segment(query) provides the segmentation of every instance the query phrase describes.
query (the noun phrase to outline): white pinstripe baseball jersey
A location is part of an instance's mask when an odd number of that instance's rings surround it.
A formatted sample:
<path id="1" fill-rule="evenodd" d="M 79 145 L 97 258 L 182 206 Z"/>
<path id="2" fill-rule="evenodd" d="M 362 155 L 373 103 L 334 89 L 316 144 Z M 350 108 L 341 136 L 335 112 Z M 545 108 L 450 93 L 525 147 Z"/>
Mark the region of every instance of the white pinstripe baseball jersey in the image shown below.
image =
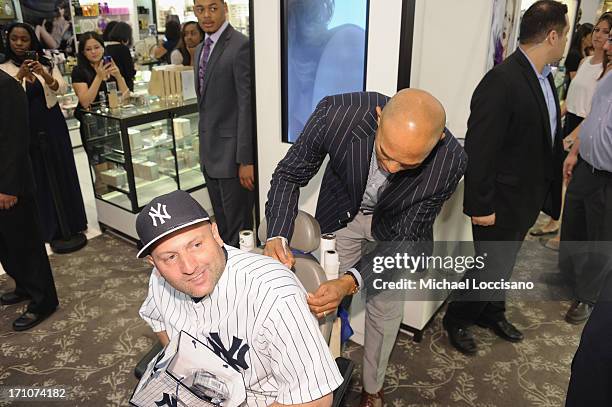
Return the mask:
<path id="1" fill-rule="evenodd" d="M 339 387 L 343 380 L 306 302 L 306 292 L 293 273 L 278 262 L 268 257 L 242 251 L 226 245 L 227 264 L 213 292 L 199 301 L 195 301 L 189 296 L 175 289 L 154 269 L 150 279 L 148 296 L 140 310 L 141 317 L 157 332 L 165 330 L 170 338 L 184 330 L 212 348 L 218 355 L 242 374 L 247 392 L 247 405 L 267 406 L 275 401 L 284 404 L 305 403 L 319 398 Z"/>

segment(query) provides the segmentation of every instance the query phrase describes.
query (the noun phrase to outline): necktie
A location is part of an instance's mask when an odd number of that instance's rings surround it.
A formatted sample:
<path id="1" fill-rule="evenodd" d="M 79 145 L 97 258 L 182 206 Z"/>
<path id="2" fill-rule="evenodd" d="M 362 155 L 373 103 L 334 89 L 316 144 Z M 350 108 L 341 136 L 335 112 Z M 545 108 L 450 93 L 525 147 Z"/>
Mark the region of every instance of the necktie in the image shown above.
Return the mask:
<path id="1" fill-rule="evenodd" d="M 207 37 L 201 55 L 199 66 L 199 79 L 200 91 L 203 92 L 204 78 L 207 62 L 208 61 L 211 49 L 211 45 L 213 44 L 213 40 L 209 37 Z"/>

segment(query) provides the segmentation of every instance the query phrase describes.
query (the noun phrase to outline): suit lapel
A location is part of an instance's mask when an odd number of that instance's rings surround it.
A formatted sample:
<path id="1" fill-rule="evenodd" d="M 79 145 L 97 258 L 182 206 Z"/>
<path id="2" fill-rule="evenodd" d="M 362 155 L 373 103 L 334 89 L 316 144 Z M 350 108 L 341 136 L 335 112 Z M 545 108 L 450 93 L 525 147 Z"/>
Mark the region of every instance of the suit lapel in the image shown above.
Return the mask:
<path id="1" fill-rule="evenodd" d="M 521 50 L 517 49 L 515 52 L 518 61 L 522 70 L 523 75 L 526 79 L 529 86 L 536 99 L 545 131 L 544 137 L 545 136 L 548 146 L 552 149 L 551 129 L 550 124 L 550 118 L 545 98 L 543 94 L 541 86 L 534 70 L 530 62 Z"/>
<path id="2" fill-rule="evenodd" d="M 204 83 L 202 88 L 202 92 L 205 93 L 206 89 L 215 65 L 224 51 L 230 38 L 233 31 L 233 27 L 229 23 L 225 30 L 220 37 L 217 44 L 215 44 L 207 63 L 205 72 L 204 77 Z"/>
<path id="3" fill-rule="evenodd" d="M 354 208 L 359 206 L 362 200 L 365 189 L 369 171 L 377 125 L 376 120 L 371 112 L 367 112 L 363 120 L 351 130 L 351 134 L 352 138 L 348 147 L 348 156 L 346 160 L 346 168 L 348 179 L 348 188 L 352 203 Z"/>

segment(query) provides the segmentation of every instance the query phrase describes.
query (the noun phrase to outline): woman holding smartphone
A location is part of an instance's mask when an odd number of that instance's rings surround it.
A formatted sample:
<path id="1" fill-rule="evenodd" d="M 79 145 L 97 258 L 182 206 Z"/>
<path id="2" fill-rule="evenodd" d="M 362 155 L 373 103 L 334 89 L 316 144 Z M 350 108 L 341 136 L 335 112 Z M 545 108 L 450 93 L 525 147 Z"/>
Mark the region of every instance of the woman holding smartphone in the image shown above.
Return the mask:
<path id="1" fill-rule="evenodd" d="M 83 115 L 83 111 L 88 109 L 94 103 L 99 102 L 99 93 L 103 92 L 107 94 L 106 82 L 116 82 L 118 90 L 127 95 L 129 91 L 127 84 L 116 64 L 107 56 L 105 60 L 105 48 L 103 39 L 100 35 L 94 32 L 87 32 L 81 35 L 79 42 L 77 60 L 77 65 L 72 72 L 72 85 L 79 102 L 75 112 L 75 116 L 78 120 L 82 120 Z"/>
<path id="2" fill-rule="evenodd" d="M 50 188 L 47 170 L 44 165 L 45 159 L 53 166 L 60 194 L 65 212 L 71 215 L 66 218 L 70 234 L 74 235 L 87 229 L 87 221 L 67 125 L 58 103 L 57 96 L 66 92 L 67 86 L 60 72 L 42 52 L 42 48 L 32 27 L 24 23 L 15 23 L 7 30 L 8 46 L 6 52 L 7 60 L 0 68 L 20 82 L 26 91 L 29 105 L 30 153 L 36 184 L 36 199 L 42 226 L 43 238 L 48 242 L 62 237 Z M 46 147 L 45 151 L 40 150 L 42 145 Z M 39 137 L 46 137 L 42 141 Z"/>

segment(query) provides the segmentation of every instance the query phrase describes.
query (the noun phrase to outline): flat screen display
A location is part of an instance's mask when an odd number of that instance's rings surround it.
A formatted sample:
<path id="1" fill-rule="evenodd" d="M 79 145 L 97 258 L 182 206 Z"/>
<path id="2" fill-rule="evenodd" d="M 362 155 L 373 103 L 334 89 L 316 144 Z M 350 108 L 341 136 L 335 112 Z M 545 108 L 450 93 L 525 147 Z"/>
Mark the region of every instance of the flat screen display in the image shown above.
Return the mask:
<path id="1" fill-rule="evenodd" d="M 292 143 L 296 141 L 317 104 L 325 96 L 342 93 L 361 91 L 365 90 L 366 71 L 368 0 L 282 0 L 282 73 L 283 141 Z"/>

